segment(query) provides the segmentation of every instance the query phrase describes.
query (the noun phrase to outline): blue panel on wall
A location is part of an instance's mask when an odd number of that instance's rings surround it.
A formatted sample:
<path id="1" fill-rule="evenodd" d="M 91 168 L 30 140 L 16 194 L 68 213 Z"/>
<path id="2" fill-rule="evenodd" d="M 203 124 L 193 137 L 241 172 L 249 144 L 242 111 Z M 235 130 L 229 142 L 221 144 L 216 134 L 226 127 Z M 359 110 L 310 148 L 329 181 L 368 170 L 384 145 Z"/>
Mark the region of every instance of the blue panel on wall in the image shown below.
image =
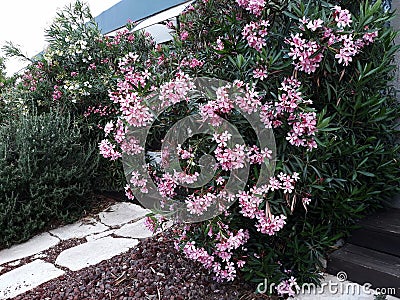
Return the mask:
<path id="1" fill-rule="evenodd" d="M 187 1 L 188 0 L 122 0 L 95 18 L 102 32 L 103 33 L 107 33 L 122 27 L 126 24 L 128 20 L 137 21 L 167 9 L 174 6 L 178 5 Z"/>

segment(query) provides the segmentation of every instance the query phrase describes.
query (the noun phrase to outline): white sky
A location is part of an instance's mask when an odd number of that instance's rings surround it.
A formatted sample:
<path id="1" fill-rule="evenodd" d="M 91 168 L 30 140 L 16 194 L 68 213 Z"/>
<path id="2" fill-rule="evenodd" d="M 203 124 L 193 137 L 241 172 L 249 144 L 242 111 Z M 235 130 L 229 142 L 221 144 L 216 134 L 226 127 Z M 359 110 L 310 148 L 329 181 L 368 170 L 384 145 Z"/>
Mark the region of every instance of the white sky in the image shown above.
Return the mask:
<path id="1" fill-rule="evenodd" d="M 45 39 L 44 32 L 47 27 L 51 24 L 53 19 L 56 15 L 57 10 L 61 9 L 70 3 L 75 2 L 75 0 L 1 0 L 0 5 L 0 48 L 4 45 L 5 41 L 10 41 L 21 46 L 24 53 L 31 57 L 42 51 L 45 46 Z M 85 0 L 91 10 L 92 15 L 95 17 L 121 0 Z M 6 63 L 7 70 L 7 74 L 10 75 L 24 67 L 24 65 L 21 61 L 8 59 Z M 0 55 L 3 56 L 3 54 L 0 49 Z"/>

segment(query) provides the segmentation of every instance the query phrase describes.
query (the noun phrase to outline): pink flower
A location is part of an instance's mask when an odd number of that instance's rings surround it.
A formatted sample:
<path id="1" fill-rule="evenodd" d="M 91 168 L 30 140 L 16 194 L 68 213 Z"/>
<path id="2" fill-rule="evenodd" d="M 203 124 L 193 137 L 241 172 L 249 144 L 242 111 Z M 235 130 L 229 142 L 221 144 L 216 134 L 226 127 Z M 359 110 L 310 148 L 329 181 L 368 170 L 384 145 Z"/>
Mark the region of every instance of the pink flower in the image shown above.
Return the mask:
<path id="1" fill-rule="evenodd" d="M 261 105 L 261 98 L 253 85 L 253 87 L 252 87 L 248 84 L 246 84 L 244 91 L 240 91 L 242 92 L 236 97 L 235 101 L 238 106 L 244 111 L 249 114 L 255 113 L 259 108 Z"/>
<path id="2" fill-rule="evenodd" d="M 164 84 L 160 87 L 160 94 L 159 99 L 161 100 L 163 108 L 170 105 L 175 104 L 181 101 L 188 101 L 188 93 L 194 88 L 194 84 L 191 78 L 187 74 L 181 73 L 177 73 L 175 79 L 172 80 Z"/>
<path id="3" fill-rule="evenodd" d="M 155 232 L 157 226 L 156 221 L 152 218 L 147 216 L 146 218 L 145 216 L 145 221 L 144 223 L 145 227 L 151 231 L 151 232 Z"/>
<path id="4" fill-rule="evenodd" d="M 254 78 L 258 78 L 262 80 L 266 79 L 268 77 L 268 73 L 266 69 L 264 68 L 257 68 L 253 70 L 253 76 Z"/>
<path id="5" fill-rule="evenodd" d="M 266 1 L 264 0 L 237 0 L 235 1 L 239 4 L 238 5 L 244 8 L 250 12 L 258 16 L 261 15 L 262 12 L 265 7 L 266 3 Z"/>
<path id="6" fill-rule="evenodd" d="M 234 148 L 233 149 L 227 148 L 223 148 L 217 147 L 214 152 L 216 158 L 220 165 L 222 169 L 227 171 L 230 170 L 240 169 L 244 167 L 246 162 L 246 160 L 245 145 L 242 145 L 236 144 Z"/>
<path id="7" fill-rule="evenodd" d="M 216 180 L 216 184 L 219 185 L 223 185 L 225 181 L 226 180 L 221 177 L 218 177 Z"/>
<path id="8" fill-rule="evenodd" d="M 187 206 L 187 210 L 192 214 L 200 216 L 201 215 L 216 201 L 217 197 L 216 195 L 211 193 L 208 193 L 202 196 L 197 196 L 189 195 L 185 202 Z"/>
<path id="9" fill-rule="evenodd" d="M 278 216 L 273 215 L 267 218 L 264 212 L 265 211 L 259 211 L 256 217 L 258 221 L 256 225 L 257 231 L 271 236 L 274 235 L 283 228 L 286 223 L 286 216 L 282 215 Z"/>
<path id="10" fill-rule="evenodd" d="M 111 144 L 108 140 L 102 140 L 99 144 L 100 154 L 104 156 L 102 157 L 109 158 L 112 160 L 117 160 L 117 159 L 122 157 L 121 153 L 115 150 L 115 145 Z"/>
<path id="11" fill-rule="evenodd" d="M 352 23 L 351 16 L 350 12 L 346 9 L 343 9 L 339 6 L 335 6 L 331 9 L 334 11 L 333 15 L 337 24 L 338 28 L 344 28 L 348 26 Z"/>
<path id="12" fill-rule="evenodd" d="M 157 187 L 160 194 L 163 198 L 173 197 L 176 195 L 175 188 L 177 187 L 177 183 L 173 176 L 167 173 L 164 173 L 162 177 L 158 178 Z"/>
<path id="13" fill-rule="evenodd" d="M 302 203 L 306 211 L 307 211 L 307 206 L 310 204 L 311 200 L 310 198 L 305 197 L 303 198 L 302 199 Z"/>
<path id="14" fill-rule="evenodd" d="M 312 31 L 316 31 L 317 29 L 322 27 L 323 21 L 324 20 L 318 19 L 317 20 L 313 20 L 308 22 L 306 26 L 306 27 Z"/>
<path id="15" fill-rule="evenodd" d="M 368 32 L 363 35 L 363 39 L 366 45 L 368 45 L 374 42 L 375 39 L 378 35 L 378 31 L 373 31 L 375 32 Z"/>
<path id="16" fill-rule="evenodd" d="M 232 135 L 227 131 L 225 131 L 219 134 L 217 133 L 213 134 L 213 140 L 217 141 L 218 147 L 225 147 L 227 146 L 227 142 L 231 139 Z"/>
<path id="17" fill-rule="evenodd" d="M 252 195 L 251 194 L 247 192 L 241 191 L 237 196 L 241 209 L 240 213 L 245 217 L 247 217 L 251 219 L 254 219 L 259 211 L 259 207 L 262 202 L 262 198 Z"/>
<path id="18" fill-rule="evenodd" d="M 109 136 L 107 135 L 110 134 L 112 131 L 114 127 L 114 123 L 111 121 L 107 123 L 104 128 L 105 136 Z"/>
<path id="19" fill-rule="evenodd" d="M 247 41 L 249 46 L 255 49 L 260 52 L 262 49 L 266 44 L 265 38 L 268 34 L 267 28 L 270 26 L 269 22 L 265 20 L 261 20 L 260 22 L 252 22 L 246 25 L 245 26 L 242 32 L 243 37 L 245 37 Z"/>
<path id="20" fill-rule="evenodd" d="M 184 41 L 188 38 L 189 34 L 187 31 L 182 31 L 180 35 L 181 40 Z"/>
<path id="21" fill-rule="evenodd" d="M 139 188 L 142 193 L 148 193 L 148 190 L 146 186 L 147 184 L 147 179 L 138 177 L 140 176 L 139 172 L 135 171 L 134 170 L 131 174 L 130 182 L 134 188 Z"/>
<path id="22" fill-rule="evenodd" d="M 237 263 L 238 268 L 243 268 L 243 266 L 244 266 L 246 262 L 243 260 L 238 260 Z"/>
<path id="23" fill-rule="evenodd" d="M 320 51 L 321 46 L 317 42 L 313 41 L 308 41 L 302 38 L 302 34 L 297 33 L 296 35 L 291 34 L 291 38 L 285 40 L 291 46 L 288 54 L 293 60 L 294 65 L 296 70 L 304 71 L 304 72 L 309 74 L 314 73 L 319 66 L 319 64 L 322 60 L 324 52 Z"/>
<path id="24" fill-rule="evenodd" d="M 62 92 L 60 91 L 58 86 L 56 84 L 53 89 L 54 89 L 52 96 L 53 100 L 55 101 L 61 98 L 62 94 Z"/>
<path id="25" fill-rule="evenodd" d="M 193 59 L 189 62 L 189 67 L 191 68 L 202 67 L 204 63 L 205 62 L 200 61 L 195 58 Z"/>
<path id="26" fill-rule="evenodd" d="M 139 145 L 139 141 L 134 137 L 130 137 L 129 141 L 125 139 L 121 144 L 120 146 L 122 151 L 125 153 L 129 155 L 135 155 L 140 153 L 145 150 L 144 149 L 143 147 Z"/>
<path id="27" fill-rule="evenodd" d="M 224 45 L 222 41 L 221 37 L 218 37 L 216 41 L 216 47 L 215 45 L 214 49 L 221 51 L 224 49 Z"/>
<path id="28" fill-rule="evenodd" d="M 297 283 L 296 279 L 292 276 L 289 280 L 285 280 L 280 283 L 276 288 L 277 291 L 280 296 L 284 296 L 286 295 L 290 297 L 293 297 L 300 289 L 300 288 Z"/>
<path id="29" fill-rule="evenodd" d="M 182 149 L 180 144 L 178 144 L 177 148 L 177 152 L 180 158 L 183 159 L 187 159 L 194 158 L 194 154 L 190 151 L 193 150 L 189 148 L 189 151 L 188 151 L 184 149 Z"/>
<path id="30" fill-rule="evenodd" d="M 93 63 L 89 65 L 88 70 L 95 70 L 96 68 L 96 67 L 95 63 Z"/>

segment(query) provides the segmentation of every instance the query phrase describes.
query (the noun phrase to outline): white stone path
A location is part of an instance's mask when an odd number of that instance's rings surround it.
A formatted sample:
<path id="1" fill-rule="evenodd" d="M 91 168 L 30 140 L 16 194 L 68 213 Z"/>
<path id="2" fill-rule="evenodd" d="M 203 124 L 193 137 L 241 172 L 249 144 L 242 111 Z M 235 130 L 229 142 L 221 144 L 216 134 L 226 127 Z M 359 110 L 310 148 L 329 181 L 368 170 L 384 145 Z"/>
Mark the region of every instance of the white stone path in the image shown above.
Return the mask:
<path id="1" fill-rule="evenodd" d="M 134 204 L 123 202 L 113 205 L 101 213 L 95 218 L 85 219 L 73 224 L 64 226 L 39 235 L 22 244 L 0 251 L 0 272 L 7 267 L 19 265 L 21 260 L 28 257 L 33 258 L 31 262 L 7 272 L 0 276 L 0 299 L 7 299 L 12 298 L 64 274 L 66 269 L 76 271 L 108 259 L 127 251 L 137 245 L 140 239 L 152 236 L 151 232 L 144 226 L 144 216 L 150 211 Z M 46 256 L 43 252 L 63 241 L 75 238 L 85 238 L 86 242 L 62 251 L 58 256 L 54 265 L 38 258 Z"/>
<path id="2" fill-rule="evenodd" d="M 66 270 L 76 271 L 99 263 L 129 250 L 138 244 L 140 239 L 151 237 L 152 233 L 144 226 L 144 216 L 150 211 L 144 209 L 137 205 L 129 203 L 122 202 L 114 205 L 102 212 L 95 218 L 85 219 L 74 224 L 61 227 L 39 235 L 22 244 L 0 251 L 0 272 L 7 267 L 16 267 L 0 276 L 0 299 L 7 299 L 17 296 L 46 282 L 64 274 Z M 309 293 L 299 295 L 294 299 L 301 300 L 365 300 L 374 299 L 373 295 L 364 293 L 354 294 L 347 292 L 331 292 L 327 284 L 323 292 Z M 59 243 L 74 238 L 84 238 L 85 242 L 76 246 L 66 249 L 60 253 L 53 264 L 42 260 L 47 256 L 44 252 Z M 336 276 L 325 275 L 325 283 L 337 282 Z M 347 282 L 339 282 L 342 287 L 352 286 L 356 284 Z M 29 263 L 19 266 L 22 259 L 31 258 Z M 388 296 L 386 300 L 398 299 Z"/>

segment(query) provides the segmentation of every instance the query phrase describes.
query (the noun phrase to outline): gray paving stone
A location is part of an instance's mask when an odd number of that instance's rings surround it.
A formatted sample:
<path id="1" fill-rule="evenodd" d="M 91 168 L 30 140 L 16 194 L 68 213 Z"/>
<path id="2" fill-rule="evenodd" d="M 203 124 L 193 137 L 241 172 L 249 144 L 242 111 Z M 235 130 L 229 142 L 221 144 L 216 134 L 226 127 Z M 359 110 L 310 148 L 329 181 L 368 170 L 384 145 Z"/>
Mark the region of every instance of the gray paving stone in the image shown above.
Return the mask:
<path id="1" fill-rule="evenodd" d="M 94 234 L 86 236 L 86 240 L 89 241 L 97 240 L 104 237 L 108 236 L 114 233 L 115 231 L 115 229 L 111 229 L 113 230 L 109 230 L 96 234 Z"/>
<path id="2" fill-rule="evenodd" d="M 21 262 L 21 260 L 18 260 L 8 263 L 8 266 L 15 267 L 13 266 L 18 266 Z"/>
<path id="3" fill-rule="evenodd" d="M 144 218 L 136 222 L 123 225 L 122 227 L 114 232 L 115 235 L 124 237 L 135 238 L 147 238 L 153 236 L 153 234 L 144 224 L 145 220 Z"/>
<path id="4" fill-rule="evenodd" d="M 108 226 L 122 226 L 122 225 L 132 221 L 137 220 L 143 217 L 151 211 L 146 209 L 145 209 L 137 205 L 131 203 L 123 202 L 115 204 L 105 211 L 100 213 L 99 217 L 102 223 Z"/>
<path id="5" fill-rule="evenodd" d="M 138 243 L 138 240 L 133 239 L 106 237 L 88 242 L 63 251 L 56 259 L 56 265 L 66 267 L 73 271 L 76 271 L 92 265 L 99 263 L 104 260 L 108 259 L 127 251 L 131 248 L 135 247 Z"/>
<path id="6" fill-rule="evenodd" d="M 35 254 L 33 257 L 33 259 L 38 259 L 47 257 L 47 254 L 41 253 L 37 253 L 39 254 Z"/>
<path id="7" fill-rule="evenodd" d="M 28 264 L 15 269 L 0 276 L 0 299 L 6 299 L 14 297 L 34 288 L 38 286 L 43 283 L 60 276 L 65 272 L 57 268 L 52 264 L 45 262 L 41 260 L 36 260 Z"/>
<path id="8" fill-rule="evenodd" d="M 10 248 L 0 251 L 0 265 L 19 259 L 21 259 L 38 253 L 54 246 L 60 242 L 60 240 L 46 232 L 42 234 L 36 236 L 26 242 L 21 244 L 15 245 Z"/>
<path id="9" fill-rule="evenodd" d="M 92 234 L 103 232 L 110 228 L 94 219 L 90 219 L 88 220 L 82 221 L 72 224 L 61 227 L 50 231 L 50 233 L 56 236 L 62 240 L 67 240 L 73 238 L 82 238 Z"/>

